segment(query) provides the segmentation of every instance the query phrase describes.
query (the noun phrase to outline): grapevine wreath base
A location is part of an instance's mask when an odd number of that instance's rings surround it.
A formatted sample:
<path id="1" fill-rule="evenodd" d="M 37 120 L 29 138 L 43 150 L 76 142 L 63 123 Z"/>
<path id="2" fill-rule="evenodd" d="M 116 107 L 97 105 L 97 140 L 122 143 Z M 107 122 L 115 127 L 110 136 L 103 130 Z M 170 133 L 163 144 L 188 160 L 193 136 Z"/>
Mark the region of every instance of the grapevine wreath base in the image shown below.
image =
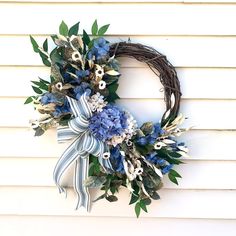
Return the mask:
<path id="1" fill-rule="evenodd" d="M 96 20 L 92 26 L 92 36 L 88 35 L 84 29 L 82 36 L 78 35 L 79 22 L 70 28 L 62 21 L 59 30 L 59 34 L 51 36 L 55 47 L 49 52 L 48 38 L 45 40 L 41 48 L 31 35 L 30 38 L 34 51 L 40 55 L 44 64 L 51 68 L 50 79 L 40 79 L 32 82 L 32 87 L 37 95 L 27 98 L 26 104 L 31 103 L 42 116 L 38 120 L 30 121 L 36 136 L 42 135 L 46 130 L 52 127 L 57 127 L 58 141 L 62 142 L 73 140 L 57 162 L 53 175 L 54 180 L 60 191 L 65 192 L 65 188 L 61 184 L 61 178 L 71 164 L 75 162 L 74 183 L 74 189 L 78 196 L 77 208 L 82 206 L 89 210 L 90 198 L 88 188 L 100 188 L 103 192 L 101 196 L 94 200 L 105 199 L 111 202 L 117 201 L 117 194 L 120 187 L 126 187 L 130 192 L 130 204 L 135 204 L 135 212 L 138 217 L 141 210 L 147 211 L 147 205 L 150 205 L 152 200 L 156 200 L 160 198 L 157 192 L 162 186 L 163 175 L 168 174 L 169 179 L 177 185 L 177 178 L 182 177 L 172 168 L 183 162 L 179 159 L 186 156 L 188 151 L 184 143 L 179 143 L 176 138 L 187 130 L 177 128 L 184 120 L 183 115 L 178 114 L 181 96 L 180 85 L 175 69 L 164 55 L 152 48 L 141 44 L 122 42 L 110 44 L 103 36 L 110 25 L 105 25 L 99 28 Z M 156 74 L 163 86 L 166 109 L 160 122 L 147 122 L 139 126 L 133 116 L 115 102 L 119 97 L 116 93 L 120 76 L 118 57 L 130 57 L 147 64 L 152 71 Z M 157 117 L 157 121 L 161 119 Z"/>

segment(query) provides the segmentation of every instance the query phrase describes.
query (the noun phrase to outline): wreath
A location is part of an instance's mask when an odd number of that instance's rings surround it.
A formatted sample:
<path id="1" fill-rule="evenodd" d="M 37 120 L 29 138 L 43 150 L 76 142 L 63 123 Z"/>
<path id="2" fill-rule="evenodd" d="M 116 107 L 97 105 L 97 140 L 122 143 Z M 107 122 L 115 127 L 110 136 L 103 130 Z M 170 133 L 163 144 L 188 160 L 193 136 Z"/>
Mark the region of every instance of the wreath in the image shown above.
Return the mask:
<path id="1" fill-rule="evenodd" d="M 173 167 L 182 163 L 181 158 L 187 156 L 188 149 L 183 142 L 178 142 L 176 138 L 187 130 L 178 128 L 185 118 L 179 113 L 179 108 L 181 96 L 180 85 L 175 69 L 164 55 L 151 47 L 140 44 L 128 42 L 110 43 L 103 37 L 110 25 L 98 26 L 96 19 L 92 26 L 90 37 L 84 29 L 82 35 L 78 34 L 79 22 L 70 28 L 62 21 L 59 28 L 59 34 L 50 36 L 55 46 L 49 51 L 48 38 L 44 41 L 41 48 L 31 35 L 30 38 L 34 51 L 39 54 L 44 64 L 51 68 L 50 78 L 32 81 L 32 88 L 37 95 L 28 97 L 25 103 L 31 103 L 37 111 L 41 114 L 39 120 L 30 120 L 36 136 L 42 135 L 48 128 L 57 127 L 57 134 L 59 143 L 74 140 L 64 152 L 56 164 L 53 175 L 54 180 L 60 192 L 66 192 L 65 187 L 61 185 L 61 178 L 71 164 L 75 162 L 74 183 L 74 189 L 78 196 L 78 200 L 76 209 L 82 206 L 89 210 L 90 202 L 89 188 L 99 188 L 104 192 L 95 201 L 104 198 L 110 202 L 118 201 L 116 194 L 121 186 L 126 187 L 130 192 L 130 204 L 135 204 L 135 212 L 138 218 L 142 209 L 147 213 L 147 205 L 150 205 L 152 200 L 156 200 L 160 198 L 158 191 L 162 186 L 162 178 L 166 173 L 173 183 L 178 184 L 177 178 L 181 178 L 180 174 Z M 118 57 L 130 57 L 147 64 L 160 80 L 163 87 L 166 109 L 160 121 L 155 123 L 147 122 L 140 126 L 129 112 L 115 103 L 119 98 L 117 91 L 120 74 L 119 70 L 120 66 Z"/>

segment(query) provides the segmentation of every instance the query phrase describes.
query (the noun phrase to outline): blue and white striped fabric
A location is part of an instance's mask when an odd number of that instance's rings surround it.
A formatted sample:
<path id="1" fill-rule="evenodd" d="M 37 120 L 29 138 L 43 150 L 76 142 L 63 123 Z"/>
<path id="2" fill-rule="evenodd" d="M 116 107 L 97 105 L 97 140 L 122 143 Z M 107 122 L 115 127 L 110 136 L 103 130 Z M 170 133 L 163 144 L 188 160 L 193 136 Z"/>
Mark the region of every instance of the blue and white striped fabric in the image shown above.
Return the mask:
<path id="1" fill-rule="evenodd" d="M 54 180 L 59 189 L 60 193 L 65 192 L 65 188 L 61 186 L 60 181 L 62 176 L 70 165 L 75 162 L 74 183 L 74 188 L 76 192 L 78 197 L 78 201 L 76 209 L 80 207 L 85 207 L 89 212 L 90 202 L 90 196 L 87 187 L 84 186 L 84 180 L 88 177 L 89 159 L 89 153 L 97 157 L 101 165 L 105 171 L 110 172 L 112 168 L 110 161 L 103 158 L 103 153 L 107 151 L 108 148 L 106 144 L 95 138 L 90 132 L 88 128 L 89 124 L 89 118 L 93 115 L 86 99 L 86 93 L 84 93 L 78 101 L 67 96 L 74 118 L 69 122 L 68 127 L 59 128 L 57 133 L 58 137 L 58 142 L 64 142 L 73 139 L 75 139 L 71 145 L 65 150 L 61 157 L 58 161 L 55 167 L 53 175 Z"/>

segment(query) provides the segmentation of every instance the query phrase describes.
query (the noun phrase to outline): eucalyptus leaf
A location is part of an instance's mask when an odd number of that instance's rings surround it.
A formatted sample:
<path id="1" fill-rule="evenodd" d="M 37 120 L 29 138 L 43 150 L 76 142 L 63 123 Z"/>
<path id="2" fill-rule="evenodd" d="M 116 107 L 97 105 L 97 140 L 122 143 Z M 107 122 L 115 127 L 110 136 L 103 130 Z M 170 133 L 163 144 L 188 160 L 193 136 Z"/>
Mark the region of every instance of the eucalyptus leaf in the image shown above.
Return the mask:
<path id="1" fill-rule="evenodd" d="M 44 93 L 41 91 L 42 90 L 37 87 L 33 86 L 32 87 L 35 93 L 40 94 Z"/>
<path id="2" fill-rule="evenodd" d="M 139 196 L 133 193 L 132 192 L 131 198 L 129 204 L 129 205 L 133 204 L 139 200 Z"/>
<path id="3" fill-rule="evenodd" d="M 135 211 L 137 218 L 140 216 L 141 209 L 140 204 L 138 201 L 135 205 Z"/>
<path id="4" fill-rule="evenodd" d="M 44 51 L 46 51 L 47 53 L 48 49 L 48 39 L 45 39 L 44 44 L 43 42 L 43 47 Z"/>
<path id="5" fill-rule="evenodd" d="M 109 24 L 102 26 L 98 31 L 98 35 L 101 36 L 103 36 L 106 32 L 108 29 L 110 25 L 111 24 Z"/>
<path id="6" fill-rule="evenodd" d="M 35 136 L 39 136 L 43 135 L 45 131 L 40 127 L 39 127 L 35 129 Z"/>
<path id="7" fill-rule="evenodd" d="M 33 100 L 32 96 L 30 97 L 29 97 L 25 100 L 24 104 L 28 104 L 32 102 Z"/>
<path id="8" fill-rule="evenodd" d="M 39 53 L 40 52 L 38 43 L 37 43 L 35 39 L 30 35 L 30 39 L 34 52 Z"/>
<path id="9" fill-rule="evenodd" d="M 114 195 L 110 195 L 106 197 L 106 201 L 107 200 L 110 202 L 114 202 L 118 200 L 118 198 Z"/>
<path id="10" fill-rule="evenodd" d="M 83 35 L 82 39 L 84 43 L 84 44 L 88 46 L 90 42 L 91 41 L 89 36 L 85 30 L 83 30 Z"/>
<path id="11" fill-rule="evenodd" d="M 104 199 L 106 196 L 106 194 L 103 194 L 94 200 L 92 201 L 95 202 L 99 200 Z"/>
<path id="12" fill-rule="evenodd" d="M 174 184 L 178 185 L 178 182 L 175 176 L 174 176 L 170 173 L 168 173 L 168 176 L 171 182 L 176 183 Z"/>
<path id="13" fill-rule="evenodd" d="M 68 36 L 68 27 L 64 21 L 62 21 L 59 27 L 59 33 L 64 36 L 66 36 L 64 37 Z"/>
<path id="14" fill-rule="evenodd" d="M 159 200 L 160 198 L 159 194 L 157 192 L 153 192 L 151 195 L 151 198 L 155 200 Z"/>
<path id="15" fill-rule="evenodd" d="M 141 200 L 140 201 L 140 207 L 146 212 L 148 212 L 147 209 L 145 201 Z"/>
<path id="16" fill-rule="evenodd" d="M 79 27 L 80 22 L 77 23 L 70 28 L 68 34 L 69 38 L 70 37 L 73 35 L 78 35 Z"/>
<path id="17" fill-rule="evenodd" d="M 172 169 L 171 169 L 169 173 L 174 176 L 178 178 L 182 178 L 182 176 L 176 171 Z"/>
<path id="18" fill-rule="evenodd" d="M 95 20 L 92 26 L 91 31 L 93 36 L 96 36 L 98 31 L 98 27 L 97 20 Z"/>

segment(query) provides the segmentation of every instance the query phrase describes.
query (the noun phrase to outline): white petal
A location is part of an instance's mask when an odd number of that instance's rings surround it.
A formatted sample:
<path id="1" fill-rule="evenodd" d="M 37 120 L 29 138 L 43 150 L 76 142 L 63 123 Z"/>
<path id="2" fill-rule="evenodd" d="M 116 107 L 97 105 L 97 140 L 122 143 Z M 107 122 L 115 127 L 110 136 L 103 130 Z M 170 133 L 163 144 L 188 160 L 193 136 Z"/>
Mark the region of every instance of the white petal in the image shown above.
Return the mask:
<path id="1" fill-rule="evenodd" d="M 110 71 L 106 71 L 105 73 L 112 76 L 116 76 L 120 75 L 120 73 L 114 70 L 108 70 Z"/>

